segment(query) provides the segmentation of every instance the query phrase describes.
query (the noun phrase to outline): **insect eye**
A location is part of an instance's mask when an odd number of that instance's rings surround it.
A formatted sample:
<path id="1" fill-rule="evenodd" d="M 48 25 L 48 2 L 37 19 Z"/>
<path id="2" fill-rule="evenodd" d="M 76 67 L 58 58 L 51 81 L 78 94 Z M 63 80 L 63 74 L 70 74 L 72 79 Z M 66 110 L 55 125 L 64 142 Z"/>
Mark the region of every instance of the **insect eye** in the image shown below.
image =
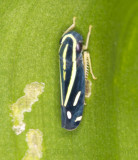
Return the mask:
<path id="1" fill-rule="evenodd" d="M 80 53 L 82 49 L 82 43 L 81 42 L 77 43 L 76 50 L 76 51 Z"/>

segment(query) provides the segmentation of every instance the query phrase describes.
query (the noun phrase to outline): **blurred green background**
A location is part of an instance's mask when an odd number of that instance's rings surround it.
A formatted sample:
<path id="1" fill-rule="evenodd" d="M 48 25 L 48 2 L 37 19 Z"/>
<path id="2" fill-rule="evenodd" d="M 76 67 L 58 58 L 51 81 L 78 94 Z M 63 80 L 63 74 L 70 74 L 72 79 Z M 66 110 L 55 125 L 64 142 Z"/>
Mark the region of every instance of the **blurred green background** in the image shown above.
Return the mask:
<path id="1" fill-rule="evenodd" d="M 138 78 L 137 74 L 138 68 L 138 1 L 136 0 L 69 0 L 20 0 L 1 0 L 0 3 L 0 160 L 19 160 L 23 158 L 28 147 L 25 140 L 26 134 L 30 128 L 42 130 L 43 134 L 43 156 L 42 160 L 131 160 L 138 160 L 138 155 L 137 130 L 138 112 L 137 108 L 138 104 L 138 99 L 135 97 L 138 92 Z M 98 79 L 92 82 L 92 96 L 86 100 L 87 104 L 84 111 L 82 122 L 78 128 L 71 132 L 65 130 L 61 128 L 60 94 L 59 79 L 59 59 L 58 55 L 59 41 L 63 33 L 72 23 L 73 16 L 77 16 L 76 23 L 76 30 L 86 39 L 89 24 L 93 25 L 89 46 L 89 50 L 92 60 L 93 70 Z M 16 102 L 17 99 L 24 95 L 23 90 L 26 85 L 34 81 L 45 82 L 45 92 L 39 97 L 39 101 L 34 104 L 31 113 L 25 113 L 26 130 L 21 135 L 17 136 L 12 130 L 12 124 L 10 115 L 10 105 Z"/>

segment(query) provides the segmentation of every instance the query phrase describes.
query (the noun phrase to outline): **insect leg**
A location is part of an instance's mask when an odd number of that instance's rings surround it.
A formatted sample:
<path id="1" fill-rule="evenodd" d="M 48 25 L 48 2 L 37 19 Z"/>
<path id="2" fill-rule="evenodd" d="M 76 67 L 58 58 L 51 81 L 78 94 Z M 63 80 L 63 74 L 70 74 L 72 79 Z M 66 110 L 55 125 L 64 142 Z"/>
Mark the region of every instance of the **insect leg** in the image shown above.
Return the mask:
<path id="1" fill-rule="evenodd" d="M 85 82 L 85 97 L 89 98 L 91 95 L 91 90 L 92 82 L 90 80 L 86 79 Z"/>
<path id="2" fill-rule="evenodd" d="M 91 93 L 91 85 L 92 85 L 91 81 L 87 79 L 88 77 L 88 71 L 89 69 L 92 76 L 92 77 L 95 81 L 96 78 L 93 73 L 92 68 L 91 62 L 90 55 L 89 53 L 85 51 L 84 54 L 84 59 L 83 57 L 84 62 L 84 66 L 85 78 L 85 97 L 90 97 Z"/>
<path id="3" fill-rule="evenodd" d="M 85 79 L 87 79 L 88 75 L 88 69 L 90 69 L 90 74 L 91 72 L 92 77 L 94 80 L 97 79 L 94 75 L 92 69 L 91 60 L 89 52 L 85 51 L 84 54 L 84 65 L 85 75 Z"/>
<path id="4" fill-rule="evenodd" d="M 62 36 L 75 28 L 75 25 L 76 17 L 73 17 L 73 24 L 66 30 Z"/>
<path id="5" fill-rule="evenodd" d="M 83 45 L 83 50 L 87 50 L 88 48 L 89 40 L 91 32 L 92 26 L 91 24 L 89 27 L 89 30 L 87 36 L 86 42 L 84 46 Z"/>

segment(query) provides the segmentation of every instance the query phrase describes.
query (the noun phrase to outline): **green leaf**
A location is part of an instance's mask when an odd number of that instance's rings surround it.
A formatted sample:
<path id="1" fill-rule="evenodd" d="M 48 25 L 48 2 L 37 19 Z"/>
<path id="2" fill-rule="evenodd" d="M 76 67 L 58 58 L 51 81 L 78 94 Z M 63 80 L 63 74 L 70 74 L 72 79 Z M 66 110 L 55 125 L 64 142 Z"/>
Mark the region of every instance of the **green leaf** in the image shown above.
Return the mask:
<path id="1" fill-rule="evenodd" d="M 23 158 L 28 148 L 26 140 L 26 133 L 31 129 L 39 129 L 43 134 L 43 156 L 42 160 L 107 160 L 134 160 L 138 159 L 138 155 L 137 151 L 138 147 L 136 132 L 137 130 L 138 100 L 136 96 L 138 92 L 138 78 L 137 74 L 138 68 L 138 18 L 138 1 L 134 0 L 113 0 L 109 1 L 95 0 L 41 0 L 37 1 L 29 0 L 20 1 L 14 0 L 0 1 L 0 85 L 0 160 L 19 160 Z M 73 16 L 77 17 L 75 30 L 83 36 L 85 42 L 89 25 L 93 25 L 92 33 L 90 38 L 89 49 L 91 56 L 93 69 L 94 73 L 98 79 L 92 82 L 92 94 L 90 98 L 86 100 L 87 106 L 85 106 L 82 122 L 78 128 L 71 132 L 61 129 L 60 91 L 59 82 L 59 61 L 58 52 L 60 39 L 63 33 L 72 23 Z M 45 83 L 45 89 L 43 94 L 39 97 L 39 101 L 32 106 L 32 112 L 24 114 L 24 120 L 26 124 L 26 130 L 21 134 L 17 136 L 12 129 L 13 124 L 10 115 L 10 106 L 16 102 L 18 98 L 24 96 L 23 91 L 26 85 L 36 81 Z"/>

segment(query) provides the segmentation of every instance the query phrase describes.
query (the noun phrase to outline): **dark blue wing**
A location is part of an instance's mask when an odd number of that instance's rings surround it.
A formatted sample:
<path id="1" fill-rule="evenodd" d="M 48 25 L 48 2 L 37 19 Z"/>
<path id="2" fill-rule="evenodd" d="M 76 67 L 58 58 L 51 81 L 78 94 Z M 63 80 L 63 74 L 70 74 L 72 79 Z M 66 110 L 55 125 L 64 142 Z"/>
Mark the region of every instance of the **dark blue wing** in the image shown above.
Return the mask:
<path id="1" fill-rule="evenodd" d="M 79 124 L 81 120 L 83 111 L 85 94 L 85 82 L 84 69 L 83 62 L 81 45 L 82 41 L 82 36 L 76 32 L 72 31 L 63 36 L 62 38 L 61 45 L 59 52 L 60 60 L 60 76 L 61 96 L 61 100 L 62 120 L 62 127 L 69 130 L 75 129 Z"/>
<path id="2" fill-rule="evenodd" d="M 79 125 L 83 111 L 84 104 L 85 92 L 85 82 L 84 69 L 83 62 L 82 58 L 78 59 L 76 65 L 77 65 L 76 69 L 77 68 L 75 80 L 73 85 L 69 99 L 67 104 L 65 107 L 64 104 L 65 100 L 69 85 L 71 77 L 72 67 L 72 62 L 65 62 L 67 63 L 66 72 L 66 78 L 64 81 L 63 76 L 63 71 L 64 73 L 63 66 L 63 60 L 61 57 L 60 62 L 60 67 L 61 77 L 62 93 L 63 103 L 61 104 L 62 116 L 62 127 L 66 129 L 70 130 L 74 129 Z M 75 106 L 73 106 L 74 103 L 77 95 L 79 92 L 79 96 L 80 95 L 77 102 Z"/>

